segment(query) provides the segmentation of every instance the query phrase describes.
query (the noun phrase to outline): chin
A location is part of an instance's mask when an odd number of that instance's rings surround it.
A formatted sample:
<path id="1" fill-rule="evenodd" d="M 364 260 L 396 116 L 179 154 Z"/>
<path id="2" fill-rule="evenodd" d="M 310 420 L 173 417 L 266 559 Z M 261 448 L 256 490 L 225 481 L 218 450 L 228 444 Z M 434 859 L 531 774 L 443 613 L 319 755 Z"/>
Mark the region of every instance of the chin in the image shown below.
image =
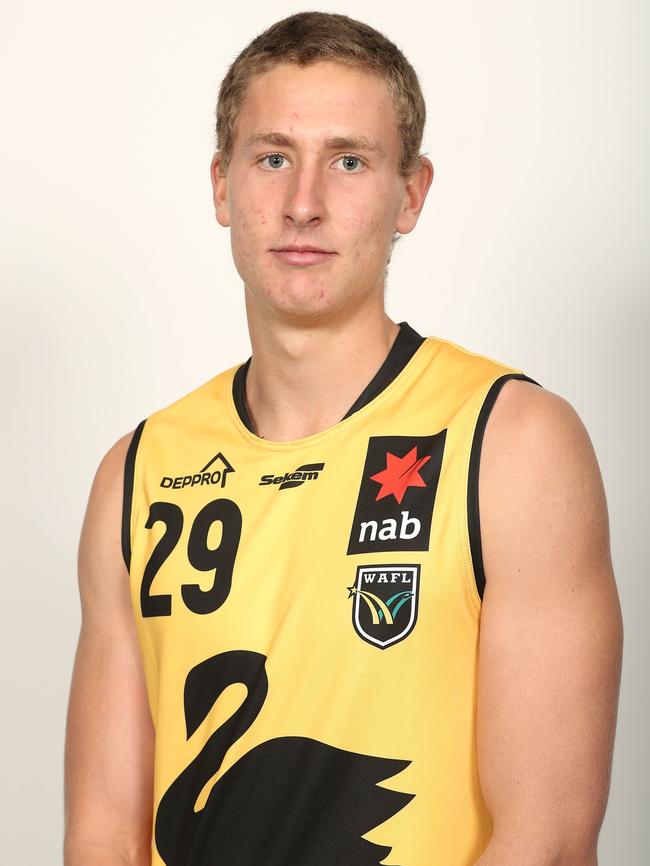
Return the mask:
<path id="1" fill-rule="evenodd" d="M 319 273 L 306 268 L 294 270 L 290 273 L 274 274 L 272 279 L 269 272 L 258 274 L 249 282 L 245 282 L 250 299 L 258 310 L 266 315 L 289 322 L 302 322 L 312 324 L 344 318 L 369 299 L 375 290 L 367 286 L 361 289 L 358 283 L 341 282 L 329 274 Z"/>
<path id="2" fill-rule="evenodd" d="M 312 279 L 288 280 L 278 285 L 264 290 L 264 296 L 267 307 L 271 308 L 281 315 L 302 318 L 308 318 L 321 317 L 329 314 L 332 309 L 336 307 L 336 293 L 332 293 L 332 287 L 321 280 Z"/>

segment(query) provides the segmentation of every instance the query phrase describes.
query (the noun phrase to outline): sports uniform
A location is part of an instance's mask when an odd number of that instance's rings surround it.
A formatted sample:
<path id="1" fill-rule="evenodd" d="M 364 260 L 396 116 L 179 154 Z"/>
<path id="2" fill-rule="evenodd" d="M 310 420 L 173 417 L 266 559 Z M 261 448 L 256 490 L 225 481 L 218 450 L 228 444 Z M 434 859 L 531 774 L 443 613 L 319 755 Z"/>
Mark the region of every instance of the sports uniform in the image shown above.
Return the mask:
<path id="1" fill-rule="evenodd" d="M 156 866 L 371 866 L 471 866 L 490 839 L 491 821 L 480 792 L 475 741 L 478 631 L 484 582 L 478 516 L 478 472 L 481 441 L 489 413 L 503 383 L 512 377 L 540 384 L 514 368 L 437 337 L 423 338 L 404 322 L 384 364 L 339 424 L 292 442 L 265 441 L 253 433 L 243 397 L 248 362 L 225 371 L 138 424 L 126 458 L 122 542 L 156 736 L 152 862 Z"/>

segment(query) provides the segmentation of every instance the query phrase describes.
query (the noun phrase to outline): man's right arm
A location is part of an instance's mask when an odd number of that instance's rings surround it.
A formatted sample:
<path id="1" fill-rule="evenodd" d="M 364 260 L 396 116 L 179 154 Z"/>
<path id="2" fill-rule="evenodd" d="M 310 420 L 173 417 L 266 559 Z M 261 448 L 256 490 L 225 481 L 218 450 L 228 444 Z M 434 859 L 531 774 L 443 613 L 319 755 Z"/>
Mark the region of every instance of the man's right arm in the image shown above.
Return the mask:
<path id="1" fill-rule="evenodd" d="M 64 866 L 151 866 L 154 733 L 130 596 L 129 575 L 124 562 L 121 545 L 124 468 L 127 450 L 132 438 L 132 432 L 118 440 L 102 459 L 93 482 L 79 541 L 78 574 L 82 619 L 70 689 L 65 744 L 65 819 Z"/>

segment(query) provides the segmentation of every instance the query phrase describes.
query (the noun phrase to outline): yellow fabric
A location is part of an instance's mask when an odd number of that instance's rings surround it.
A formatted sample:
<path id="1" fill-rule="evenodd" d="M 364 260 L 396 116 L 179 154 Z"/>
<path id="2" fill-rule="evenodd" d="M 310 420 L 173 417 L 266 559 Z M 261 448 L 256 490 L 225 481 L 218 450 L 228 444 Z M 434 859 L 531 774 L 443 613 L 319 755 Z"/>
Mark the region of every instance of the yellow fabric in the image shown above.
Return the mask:
<path id="1" fill-rule="evenodd" d="M 467 524 L 468 465 L 478 416 L 491 385 L 502 375 L 521 371 L 436 337 L 428 337 L 395 379 L 371 402 L 328 430 L 294 442 L 274 443 L 257 438 L 241 422 L 232 398 L 234 366 L 146 419 L 136 453 L 130 523 L 132 599 L 156 734 L 154 818 L 163 794 L 192 761 L 197 761 L 207 741 L 246 702 L 250 687 L 242 682 L 227 686 L 212 705 L 210 696 L 191 723 L 185 718 L 184 692 L 189 671 L 208 659 L 233 650 L 247 650 L 261 657 L 269 684 L 260 711 L 249 726 L 241 724 L 220 765 L 196 775 L 195 801 L 188 806 L 199 816 L 214 785 L 253 748 L 275 738 L 304 737 L 351 753 L 402 762 L 403 769 L 378 781 L 378 787 L 407 794 L 387 819 L 367 829 L 362 838 L 385 848 L 383 859 L 341 859 L 340 864 L 382 863 L 394 866 L 472 866 L 490 838 L 491 822 L 479 788 L 475 739 L 478 634 L 481 601 L 476 588 Z M 386 492 L 387 505 L 409 513 L 409 496 L 435 495 L 428 549 L 347 553 L 361 483 L 379 495 L 381 482 L 362 479 L 370 437 L 429 437 L 444 431 L 444 451 L 435 492 L 408 485 L 399 504 L 395 493 Z M 359 637 L 352 619 L 357 566 L 420 566 L 416 620 L 406 637 L 383 648 Z M 290 815 L 311 786 L 333 800 L 334 794 L 313 777 L 319 764 L 305 764 L 305 779 L 287 796 L 287 826 L 264 827 L 264 816 L 247 815 L 245 797 L 238 807 L 241 819 L 231 832 L 238 838 L 264 838 L 266 847 L 240 862 L 274 863 L 274 846 L 291 845 L 286 837 L 297 832 Z M 278 483 L 260 484 L 262 476 L 281 476 L 312 464 L 324 464 L 317 476 L 282 491 Z M 188 863 L 236 862 L 208 855 L 209 843 L 196 840 Z M 142 616 L 142 595 L 170 597 L 146 604 L 170 605 L 170 613 Z M 316 799 L 307 821 L 303 812 L 300 827 L 328 820 L 328 805 Z M 237 547 L 230 582 L 226 555 L 218 562 L 208 551 L 228 547 Z M 164 860 L 152 838 L 152 864 L 182 862 L 168 852 Z M 339 792 L 353 814 L 356 794 L 342 785 Z M 318 865 L 316 847 L 308 857 L 276 862 Z M 185 483 L 203 471 L 205 483 Z M 332 837 L 344 827 L 339 822 L 327 830 Z M 241 515 L 241 534 L 237 545 L 237 510 Z M 218 506 L 209 504 L 224 499 L 235 506 Z M 407 545 L 413 523 L 403 531 Z"/>

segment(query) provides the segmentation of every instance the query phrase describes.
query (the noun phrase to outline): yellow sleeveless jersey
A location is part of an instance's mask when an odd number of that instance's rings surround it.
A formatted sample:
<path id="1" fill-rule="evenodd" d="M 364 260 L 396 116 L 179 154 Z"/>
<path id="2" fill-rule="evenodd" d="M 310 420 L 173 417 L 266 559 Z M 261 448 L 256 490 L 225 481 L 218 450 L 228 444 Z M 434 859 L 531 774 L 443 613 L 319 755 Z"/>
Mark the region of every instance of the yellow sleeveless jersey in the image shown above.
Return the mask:
<path id="1" fill-rule="evenodd" d="M 500 388 L 510 377 L 534 381 L 520 371 L 436 337 L 423 338 L 405 322 L 384 364 L 342 421 L 324 431 L 292 442 L 270 442 L 253 434 L 244 399 L 247 363 L 227 370 L 138 424 L 126 459 L 122 542 L 156 736 L 152 852 L 153 866 L 472 866 L 490 839 L 492 824 L 479 787 L 476 742 L 477 649 L 483 584 L 478 505 L 478 469 L 483 430 Z"/>

